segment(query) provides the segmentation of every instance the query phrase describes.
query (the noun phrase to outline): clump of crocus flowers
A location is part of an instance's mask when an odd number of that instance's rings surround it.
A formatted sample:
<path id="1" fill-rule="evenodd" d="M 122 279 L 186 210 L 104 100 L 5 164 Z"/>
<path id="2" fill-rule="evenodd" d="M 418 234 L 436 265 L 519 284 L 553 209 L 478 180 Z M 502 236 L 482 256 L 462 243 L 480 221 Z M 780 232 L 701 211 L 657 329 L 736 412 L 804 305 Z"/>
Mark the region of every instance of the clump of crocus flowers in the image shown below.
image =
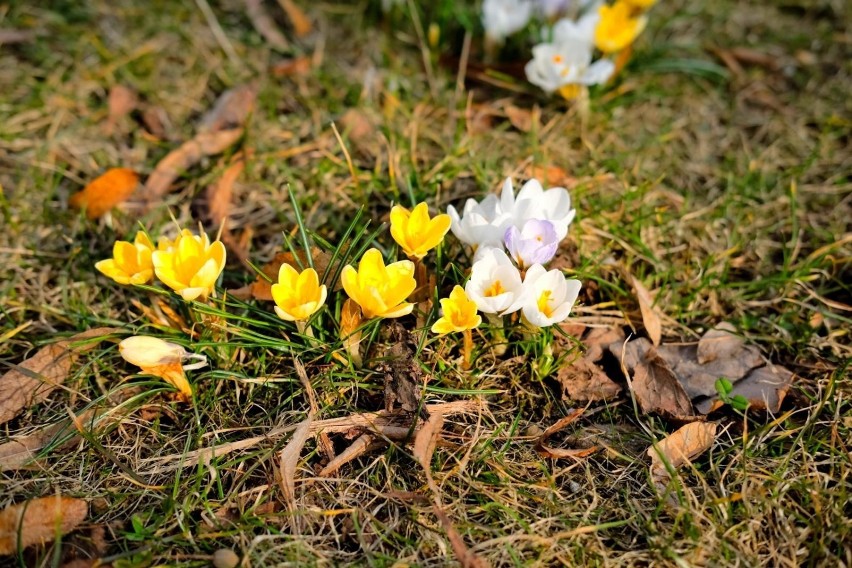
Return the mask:
<path id="1" fill-rule="evenodd" d="M 530 180 L 515 193 L 511 179 L 506 180 L 499 195 L 490 194 L 481 201 L 468 200 L 461 214 L 451 205 L 446 213 L 431 215 L 425 202 L 410 210 L 397 204 L 390 212 L 390 234 L 406 258 L 387 260 L 379 248 L 369 248 L 356 262 L 342 267 L 339 283 L 347 297 L 341 304 L 338 333 L 356 368 L 363 364 L 360 347 L 363 325 L 385 319 L 409 316 L 416 309 L 421 326 L 437 296 L 434 274 L 430 274 L 425 257 L 441 244 L 450 230 L 472 250 L 474 259 L 467 282 L 455 282 L 448 296 L 440 299 L 440 314 L 427 329 L 439 336 L 461 333 L 463 342 L 461 367 L 469 369 L 473 350 L 473 332 L 487 316 L 496 334 L 501 334 L 507 315 L 514 323 L 519 317 L 528 333 L 561 322 L 568 316 L 581 288 L 579 281 L 566 278 L 560 270 L 547 270 L 544 266 L 554 257 L 576 213 L 565 188 L 545 188 L 536 180 Z M 207 235 L 182 229 L 173 241 L 162 237 L 155 248 L 148 234 L 139 231 L 132 242 L 117 241 L 113 248 L 113 258 L 96 263 L 97 269 L 122 285 L 144 285 L 156 279 L 189 302 L 216 298 L 216 284 L 225 266 L 225 247 L 218 239 L 211 241 Z M 292 322 L 309 343 L 317 340 L 310 325 L 327 304 L 331 287 L 312 266 L 301 269 L 283 262 L 270 288 L 272 310 L 283 322 Z M 136 336 L 123 341 L 119 347 L 122 357 L 141 368 L 142 372 L 163 378 L 178 390 L 180 400 L 189 400 L 193 393 L 184 371 L 206 364 L 206 359 L 170 342 L 147 336 Z M 184 365 L 186 359 L 201 359 L 199 363 Z"/>
<path id="2" fill-rule="evenodd" d="M 484 0 L 482 7 L 482 19 L 488 45 L 501 44 L 510 36 L 526 28 L 533 19 L 541 23 L 541 42 L 532 48 L 532 58 L 525 67 L 527 79 L 547 93 L 557 93 L 569 100 L 579 97 L 588 86 L 604 84 L 620 71 L 629 59 L 633 43 L 647 25 L 647 12 L 658 0 L 615 0 L 611 2 L 598 2 L 586 0 Z"/>

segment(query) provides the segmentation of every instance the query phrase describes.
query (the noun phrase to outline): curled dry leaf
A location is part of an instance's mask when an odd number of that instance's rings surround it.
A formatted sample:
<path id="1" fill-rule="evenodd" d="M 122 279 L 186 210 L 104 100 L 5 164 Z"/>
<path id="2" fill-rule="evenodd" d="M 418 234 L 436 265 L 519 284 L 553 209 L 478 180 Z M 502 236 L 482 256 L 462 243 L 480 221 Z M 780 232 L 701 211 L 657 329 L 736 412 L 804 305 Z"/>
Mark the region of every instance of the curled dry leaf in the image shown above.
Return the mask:
<path id="1" fill-rule="evenodd" d="M 120 120 L 135 110 L 139 103 L 138 97 L 135 91 L 123 85 L 117 84 L 110 89 L 107 100 L 108 114 L 105 130 L 109 133 L 113 131 Z"/>
<path id="2" fill-rule="evenodd" d="M 651 474 L 656 483 L 665 483 L 670 477 L 669 471 L 666 466 L 667 462 L 671 468 L 676 469 L 686 464 L 712 446 L 715 439 L 717 424 L 713 422 L 693 422 L 683 426 L 655 445 L 648 448 L 647 453 L 651 459 Z"/>
<path id="3" fill-rule="evenodd" d="M 310 21 L 303 11 L 291 0 L 277 0 L 287 15 L 293 25 L 295 33 L 297 37 L 302 37 L 310 33 L 312 29 L 312 25 Z"/>
<path id="4" fill-rule="evenodd" d="M 169 192 L 172 184 L 178 177 L 200 161 L 204 157 L 222 153 L 236 143 L 243 135 L 243 128 L 202 133 L 168 154 L 160 161 L 145 183 L 143 197 L 149 205 L 159 200 Z"/>
<path id="5" fill-rule="evenodd" d="M 289 442 L 282 450 L 279 458 L 281 474 L 282 488 L 286 502 L 291 508 L 295 508 L 295 480 L 299 457 L 304 446 L 308 439 L 312 436 L 311 427 L 313 420 L 313 415 L 309 415 L 307 419 L 300 423 L 295 430 Z"/>
<path id="6" fill-rule="evenodd" d="M 555 459 L 564 458 L 573 458 L 577 459 L 586 457 L 599 449 L 599 447 L 595 446 L 588 448 L 571 449 L 557 448 L 550 447 L 547 443 L 548 439 L 552 436 L 578 420 L 584 414 L 584 409 L 576 409 L 546 429 L 537 440 L 535 448 L 538 453 L 546 457 Z"/>
<path id="7" fill-rule="evenodd" d="M 289 48 L 289 44 L 285 37 L 276 25 L 274 21 L 264 8 L 261 0 L 245 0 L 247 15 L 256 31 L 273 47 L 279 50 L 283 51 Z"/>
<path id="8" fill-rule="evenodd" d="M 413 448 L 413 454 L 423 468 L 427 470 L 431 470 L 431 459 L 435 449 L 443 424 L 443 415 L 434 412 L 423 425 L 418 432 L 415 438 Z"/>
<path id="9" fill-rule="evenodd" d="M 20 413 L 23 409 L 43 401 L 58 387 L 64 383 L 70 373 L 71 367 L 79 354 L 92 348 L 97 342 L 74 346 L 75 342 L 96 338 L 101 339 L 120 330 L 116 328 L 95 328 L 75 335 L 68 339 L 43 347 L 32 356 L 7 372 L 0 379 L 0 424 L 6 423 Z"/>
<path id="10" fill-rule="evenodd" d="M 205 114 L 198 123 L 198 133 L 215 132 L 237 128 L 244 126 L 249 116 L 254 109 L 257 96 L 257 88 L 252 85 L 240 85 L 223 92 L 217 100 L 212 109 Z"/>
<path id="11" fill-rule="evenodd" d="M 729 397 L 742 396 L 749 402 L 749 409 L 756 410 L 762 410 L 774 413 L 779 411 L 782 403 L 793 382 L 794 374 L 782 366 L 769 364 L 753 370 L 744 378 L 733 384 L 733 390 L 729 393 Z M 723 403 L 716 396 L 695 402 L 696 408 L 703 413 L 707 414 L 721 407 Z"/>
<path id="12" fill-rule="evenodd" d="M 308 56 L 301 56 L 296 58 L 284 59 L 274 64 L 271 69 L 271 72 L 274 77 L 284 77 L 307 74 L 312 69 L 312 58 Z"/>
<path id="13" fill-rule="evenodd" d="M 690 399 L 666 361 L 652 348 L 646 352 L 644 356 L 635 367 L 632 383 L 632 389 L 639 405 L 643 412 L 663 414 L 679 420 L 692 420 L 696 419 Z"/>
<path id="14" fill-rule="evenodd" d="M 91 182 L 83 189 L 70 197 L 69 204 L 74 208 L 86 210 L 86 214 L 89 219 L 96 219 L 109 212 L 112 208 L 125 201 L 133 194 L 137 187 L 139 179 L 135 171 L 125 168 L 112 168 Z"/>
<path id="15" fill-rule="evenodd" d="M 10 506 L 0 512 L 0 555 L 10 555 L 29 546 L 53 541 L 58 534 L 63 535 L 72 531 L 85 520 L 89 509 L 85 500 L 56 496 L 38 498 L 16 505 Z"/>
<path id="16" fill-rule="evenodd" d="M 618 395 L 621 391 L 622 387 L 610 379 L 603 370 L 588 358 L 583 357 L 559 369 L 556 378 L 562 389 L 563 397 L 576 401 L 591 401 L 608 400 Z"/>
<path id="17" fill-rule="evenodd" d="M 639 305 L 645 329 L 654 346 L 659 345 L 662 337 L 662 328 L 660 318 L 653 305 L 653 299 L 650 293 L 640 281 L 634 276 L 630 274 L 630 281 L 636 295 Z"/>
<path id="18" fill-rule="evenodd" d="M 526 133 L 539 128 L 540 110 L 536 105 L 532 110 L 522 108 L 512 105 L 507 105 L 504 109 L 506 115 L 513 127 L 522 132 Z"/>

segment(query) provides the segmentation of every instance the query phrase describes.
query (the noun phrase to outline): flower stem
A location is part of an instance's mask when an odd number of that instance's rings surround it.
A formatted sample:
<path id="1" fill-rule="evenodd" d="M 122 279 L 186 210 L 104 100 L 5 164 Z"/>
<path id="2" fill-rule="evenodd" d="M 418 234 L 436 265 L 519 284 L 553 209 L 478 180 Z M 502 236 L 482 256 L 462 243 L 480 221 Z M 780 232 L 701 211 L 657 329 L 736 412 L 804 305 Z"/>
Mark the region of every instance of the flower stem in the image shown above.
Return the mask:
<path id="1" fill-rule="evenodd" d="M 472 333 L 471 329 L 465 329 L 463 332 L 463 350 L 462 369 L 466 371 L 470 369 L 473 344 Z"/>
<path id="2" fill-rule="evenodd" d="M 506 353 L 507 347 L 503 317 L 493 314 L 488 314 L 487 317 L 493 328 L 492 347 L 495 355 L 501 356 Z"/>

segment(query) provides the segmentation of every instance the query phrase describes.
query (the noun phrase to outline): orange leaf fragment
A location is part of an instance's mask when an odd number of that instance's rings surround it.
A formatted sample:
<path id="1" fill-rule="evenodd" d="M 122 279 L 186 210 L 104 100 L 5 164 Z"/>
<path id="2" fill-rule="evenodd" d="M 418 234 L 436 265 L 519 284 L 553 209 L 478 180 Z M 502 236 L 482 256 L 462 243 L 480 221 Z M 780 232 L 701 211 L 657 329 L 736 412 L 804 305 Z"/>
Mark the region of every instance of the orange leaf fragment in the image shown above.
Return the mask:
<path id="1" fill-rule="evenodd" d="M 69 204 L 74 208 L 86 210 L 86 214 L 89 219 L 95 219 L 101 217 L 117 205 L 127 200 L 136 190 L 139 180 L 138 175 L 132 170 L 125 168 L 112 168 L 91 182 L 83 189 L 70 197 Z"/>
<path id="2" fill-rule="evenodd" d="M 297 37 L 302 37 L 310 33 L 312 29 L 312 25 L 311 22 L 302 10 L 291 0 L 278 0 L 282 8 L 286 13 L 292 24 Z"/>

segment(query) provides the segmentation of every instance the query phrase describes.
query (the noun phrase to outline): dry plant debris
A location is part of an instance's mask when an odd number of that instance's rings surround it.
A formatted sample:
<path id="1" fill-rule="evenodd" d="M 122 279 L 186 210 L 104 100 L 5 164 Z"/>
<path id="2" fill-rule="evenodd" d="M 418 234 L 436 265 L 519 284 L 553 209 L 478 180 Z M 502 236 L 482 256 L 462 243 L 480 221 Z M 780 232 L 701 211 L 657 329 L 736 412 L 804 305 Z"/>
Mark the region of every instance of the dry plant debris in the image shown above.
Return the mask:
<path id="1" fill-rule="evenodd" d="M 0 555 L 10 555 L 21 549 L 37 544 L 47 543 L 76 529 L 85 519 L 88 513 L 88 504 L 84 500 L 57 495 L 34 499 L 15 505 L 8 506 L 0 512 Z"/>
<path id="2" fill-rule="evenodd" d="M 647 453 L 651 460 L 650 472 L 655 483 L 662 486 L 671 478 L 670 469 L 675 470 L 685 465 L 711 447 L 716 438 L 717 424 L 713 422 L 692 422 L 681 427 L 664 439 L 648 448 Z"/>
<path id="3" fill-rule="evenodd" d="M 10 421 L 26 408 L 46 400 L 51 393 L 62 385 L 68 377 L 79 354 L 94 348 L 98 341 L 121 330 L 114 328 L 95 328 L 75 335 L 67 339 L 43 347 L 32 356 L 10 370 L 0 377 L 0 425 Z M 85 340 L 85 344 L 74 345 Z"/>

